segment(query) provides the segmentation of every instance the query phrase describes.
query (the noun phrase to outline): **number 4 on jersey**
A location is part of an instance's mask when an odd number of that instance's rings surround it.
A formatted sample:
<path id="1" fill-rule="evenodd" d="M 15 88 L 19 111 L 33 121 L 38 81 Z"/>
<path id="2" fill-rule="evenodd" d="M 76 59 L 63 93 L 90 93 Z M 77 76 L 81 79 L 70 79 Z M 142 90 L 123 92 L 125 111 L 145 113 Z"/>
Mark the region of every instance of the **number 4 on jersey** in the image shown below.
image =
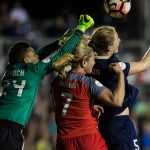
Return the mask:
<path id="1" fill-rule="evenodd" d="M 20 97 L 22 96 L 23 88 L 25 87 L 26 81 L 27 80 L 22 80 L 21 84 L 20 85 L 16 84 L 18 82 L 15 80 L 13 80 L 13 87 L 17 89 L 18 89 L 17 96 Z M 8 80 L 4 80 L 2 83 L 1 91 L 0 96 L 3 95 L 7 95 L 7 89 L 10 85 L 10 82 Z"/>

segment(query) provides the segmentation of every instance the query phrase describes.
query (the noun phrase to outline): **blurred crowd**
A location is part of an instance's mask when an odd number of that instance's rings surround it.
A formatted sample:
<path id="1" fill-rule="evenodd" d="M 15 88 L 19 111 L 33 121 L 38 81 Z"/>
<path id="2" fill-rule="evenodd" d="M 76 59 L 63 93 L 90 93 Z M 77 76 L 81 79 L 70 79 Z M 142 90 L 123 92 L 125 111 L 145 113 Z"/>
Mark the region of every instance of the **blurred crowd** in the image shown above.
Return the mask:
<path id="1" fill-rule="evenodd" d="M 78 18 L 79 16 L 69 10 L 65 10 L 54 18 L 44 19 L 46 20 L 32 18 L 28 11 L 22 5 L 21 1 L 17 0 L 10 6 L 8 2 L 0 2 L 0 76 L 2 76 L 6 62 L 7 58 L 8 47 L 17 40 L 26 40 L 30 41 L 35 49 L 38 48 L 44 44 L 47 38 L 50 39 L 49 42 L 63 35 L 64 32 L 69 28 L 75 27 L 78 23 Z M 51 75 L 44 78 L 41 84 L 31 117 L 25 130 L 25 141 L 24 150 L 55 150 L 56 136 L 56 128 L 54 112 L 52 110 L 51 104 L 50 87 L 50 83 Z M 138 87 L 139 91 L 139 95 L 136 101 L 131 110 L 131 116 L 134 122 L 139 137 L 140 145 L 143 150 L 150 150 L 150 71 L 146 71 L 148 72 L 141 73 L 133 77 L 131 77 L 130 82 Z M 127 39 L 128 36 L 132 39 L 138 38 L 139 39 L 143 38 L 143 34 L 141 31 L 137 32 L 139 26 L 137 26 L 137 30 L 132 30 L 132 26 L 125 24 L 127 19 L 132 23 L 133 19 L 126 18 L 120 21 L 119 26 L 116 21 L 111 20 L 110 17 L 104 16 L 100 22 L 97 18 L 95 26 L 100 23 L 105 24 L 115 25 L 118 29 L 120 33 L 122 39 Z M 132 61 L 137 59 L 141 59 L 143 55 L 143 50 L 139 47 L 129 47 L 126 43 L 120 48 L 122 52 L 119 53 L 120 57 L 127 61 Z M 42 36 L 42 39 L 39 43 L 39 40 Z M 128 51 L 125 50 L 128 49 Z"/>

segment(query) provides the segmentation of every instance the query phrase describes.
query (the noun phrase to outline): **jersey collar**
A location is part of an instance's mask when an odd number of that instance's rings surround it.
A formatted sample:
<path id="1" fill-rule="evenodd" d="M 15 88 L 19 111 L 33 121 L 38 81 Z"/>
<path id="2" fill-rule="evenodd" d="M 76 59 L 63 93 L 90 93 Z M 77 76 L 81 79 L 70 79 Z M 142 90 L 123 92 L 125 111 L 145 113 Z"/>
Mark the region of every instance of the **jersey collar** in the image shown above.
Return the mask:
<path id="1" fill-rule="evenodd" d="M 95 56 L 95 59 L 108 59 L 112 56 Z"/>

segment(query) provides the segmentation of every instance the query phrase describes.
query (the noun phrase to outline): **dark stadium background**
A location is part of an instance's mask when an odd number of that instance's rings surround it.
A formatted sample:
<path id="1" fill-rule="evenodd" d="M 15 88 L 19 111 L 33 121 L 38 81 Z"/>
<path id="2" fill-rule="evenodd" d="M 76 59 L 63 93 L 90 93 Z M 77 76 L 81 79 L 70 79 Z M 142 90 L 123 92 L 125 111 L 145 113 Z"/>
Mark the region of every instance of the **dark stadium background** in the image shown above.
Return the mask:
<path id="1" fill-rule="evenodd" d="M 71 12 L 74 13 L 79 16 L 81 14 L 87 14 L 91 15 L 94 19 L 96 24 L 100 25 L 101 24 L 108 23 L 105 21 L 104 23 L 105 18 L 107 15 L 105 12 L 103 5 L 104 0 L 76 0 L 78 1 L 72 0 L 42 0 L 22 0 L 23 5 L 27 10 L 30 15 L 33 19 L 46 19 L 55 18 L 57 15 L 62 14 L 66 14 L 66 15 Z M 128 15 L 120 19 L 115 19 L 111 17 L 109 19 L 111 20 L 111 24 L 116 26 L 119 28 L 123 28 L 125 25 L 127 28 L 131 28 L 132 35 L 130 36 L 141 38 L 143 38 L 144 34 L 140 29 L 143 28 L 144 19 L 143 16 L 143 11 L 139 10 L 139 6 L 143 8 L 144 3 L 141 2 L 136 0 L 132 0 L 132 8 Z M 2 1 L 8 2 L 10 7 L 12 6 L 15 0 L 4 0 Z M 136 28 L 133 27 L 136 25 Z"/>

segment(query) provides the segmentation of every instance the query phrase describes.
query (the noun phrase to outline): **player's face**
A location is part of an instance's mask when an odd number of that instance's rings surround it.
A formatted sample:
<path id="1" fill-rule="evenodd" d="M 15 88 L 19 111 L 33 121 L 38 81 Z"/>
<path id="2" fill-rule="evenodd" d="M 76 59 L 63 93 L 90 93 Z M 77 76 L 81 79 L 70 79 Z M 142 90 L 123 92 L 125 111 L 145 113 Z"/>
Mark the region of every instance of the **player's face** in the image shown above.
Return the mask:
<path id="1" fill-rule="evenodd" d="M 95 63 L 95 53 L 93 51 L 92 54 L 90 58 L 86 61 L 85 73 L 88 74 L 92 73 L 92 70 Z"/>
<path id="2" fill-rule="evenodd" d="M 28 51 L 26 55 L 26 59 L 25 57 L 27 63 L 32 62 L 35 64 L 37 64 L 39 62 L 39 58 L 38 57 L 34 51 L 33 48 L 29 47 L 31 48 L 28 48 Z"/>
<path id="3" fill-rule="evenodd" d="M 120 39 L 118 36 L 117 31 L 114 35 L 114 39 L 113 48 L 113 52 L 116 53 L 118 52 L 119 45 L 121 40 Z"/>

